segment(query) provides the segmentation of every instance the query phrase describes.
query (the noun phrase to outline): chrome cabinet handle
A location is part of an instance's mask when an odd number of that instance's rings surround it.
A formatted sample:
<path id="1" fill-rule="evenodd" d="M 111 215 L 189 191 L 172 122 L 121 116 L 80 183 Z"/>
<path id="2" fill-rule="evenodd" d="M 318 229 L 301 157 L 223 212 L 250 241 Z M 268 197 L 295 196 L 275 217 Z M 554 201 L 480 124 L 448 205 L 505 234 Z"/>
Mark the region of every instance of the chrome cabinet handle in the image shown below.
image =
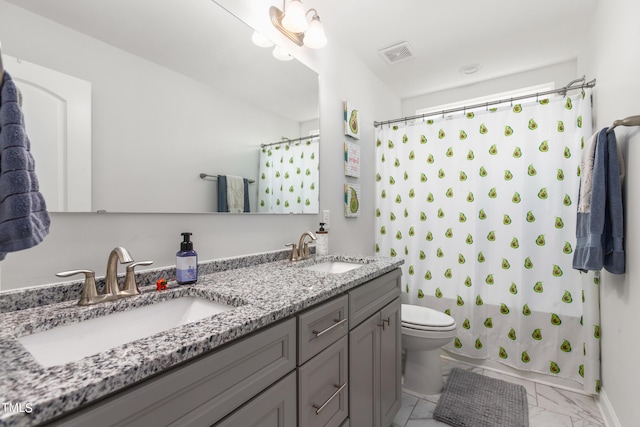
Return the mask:
<path id="1" fill-rule="evenodd" d="M 314 404 L 315 405 L 311 405 L 316 409 L 315 413 L 318 414 L 344 389 L 347 385 L 346 381 L 345 383 L 340 386 L 339 386 L 335 384 L 334 385 L 337 389 L 323 404 L 319 406 Z"/>
<path id="2" fill-rule="evenodd" d="M 345 318 L 341 320 L 335 319 L 334 320 L 335 323 L 327 328 L 321 331 L 313 330 L 312 331 L 317 338 L 318 338 L 325 334 L 329 332 L 333 329 L 343 324 L 347 321 L 347 318 Z"/>

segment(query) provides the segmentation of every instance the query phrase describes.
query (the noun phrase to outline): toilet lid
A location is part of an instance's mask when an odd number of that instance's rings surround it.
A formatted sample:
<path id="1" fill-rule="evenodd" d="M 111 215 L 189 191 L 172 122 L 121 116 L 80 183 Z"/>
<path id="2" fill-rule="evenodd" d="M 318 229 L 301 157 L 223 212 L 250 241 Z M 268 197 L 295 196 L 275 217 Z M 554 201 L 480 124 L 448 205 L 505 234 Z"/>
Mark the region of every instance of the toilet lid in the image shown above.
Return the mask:
<path id="1" fill-rule="evenodd" d="M 450 316 L 446 314 L 430 308 L 408 304 L 402 304 L 402 323 L 409 327 L 417 328 L 424 327 L 449 327 L 455 324 L 455 320 Z"/>

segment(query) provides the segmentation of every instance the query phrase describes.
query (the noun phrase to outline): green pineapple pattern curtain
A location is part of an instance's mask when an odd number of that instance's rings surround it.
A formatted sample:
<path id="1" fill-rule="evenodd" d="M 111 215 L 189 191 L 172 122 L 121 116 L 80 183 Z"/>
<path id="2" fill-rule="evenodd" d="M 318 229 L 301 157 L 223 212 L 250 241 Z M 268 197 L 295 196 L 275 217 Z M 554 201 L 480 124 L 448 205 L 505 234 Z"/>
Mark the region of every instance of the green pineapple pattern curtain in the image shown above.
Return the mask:
<path id="1" fill-rule="evenodd" d="M 575 243 L 575 223 L 579 181 L 579 163 L 585 143 L 591 136 L 591 95 L 584 92 L 571 97 L 539 100 L 398 126 L 383 126 L 376 131 L 376 252 L 386 256 L 404 258 L 405 302 L 435 308 L 453 316 L 458 326 L 456 338 L 444 349 L 467 357 L 493 360 L 518 369 L 533 371 L 575 380 L 591 393 L 599 392 L 599 323 L 598 278 L 592 273 L 584 274 L 572 269 L 572 254 Z"/>
<path id="2" fill-rule="evenodd" d="M 281 213 L 317 213 L 319 209 L 319 194 L 318 190 L 319 166 L 319 137 L 312 137 L 306 140 L 290 144 L 286 143 L 260 148 L 258 195 L 258 212 Z"/>

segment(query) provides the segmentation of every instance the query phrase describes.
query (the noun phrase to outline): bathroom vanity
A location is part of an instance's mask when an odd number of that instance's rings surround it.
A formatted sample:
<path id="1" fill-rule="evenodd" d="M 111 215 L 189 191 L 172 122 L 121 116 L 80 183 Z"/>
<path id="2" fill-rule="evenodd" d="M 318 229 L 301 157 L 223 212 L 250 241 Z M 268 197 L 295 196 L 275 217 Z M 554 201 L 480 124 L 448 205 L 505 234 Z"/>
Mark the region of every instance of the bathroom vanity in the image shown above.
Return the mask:
<path id="1" fill-rule="evenodd" d="M 44 424 L 65 426 L 104 425 L 187 425 L 384 426 L 389 425 L 400 407 L 401 394 L 400 311 L 400 259 L 331 255 L 293 263 L 283 258 L 286 251 L 258 256 L 220 260 L 201 266 L 199 283 L 158 292 L 152 286 L 142 286 L 143 295 L 89 307 L 78 307 L 73 300 L 37 306 L 42 296 L 24 295 L 35 307 L 7 312 L 7 305 L 18 305 L 18 295 L 11 295 L 12 303 L 3 294 L 0 336 L 2 356 L 6 362 L 0 382 L 3 398 L 15 403 L 29 404 L 30 412 L 0 413 L 0 425 L 15 426 Z M 95 317 L 166 299 L 186 297 L 211 299 L 234 307 L 226 311 L 68 363 L 43 368 L 17 340 L 20 336 Z M 326 262 L 359 264 L 353 269 L 338 274 L 312 269 Z M 151 283 L 162 271 L 140 273 L 142 284 Z"/>

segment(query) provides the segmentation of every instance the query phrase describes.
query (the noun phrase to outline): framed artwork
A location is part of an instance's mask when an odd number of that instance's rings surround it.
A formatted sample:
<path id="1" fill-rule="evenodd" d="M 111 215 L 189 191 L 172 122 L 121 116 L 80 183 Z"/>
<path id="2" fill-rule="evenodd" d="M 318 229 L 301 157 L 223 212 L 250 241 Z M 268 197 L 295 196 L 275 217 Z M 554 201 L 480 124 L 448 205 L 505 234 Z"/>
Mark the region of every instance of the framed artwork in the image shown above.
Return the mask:
<path id="1" fill-rule="evenodd" d="M 358 108 L 348 102 L 344 101 L 344 119 L 345 135 L 358 139 L 360 138 L 359 119 L 359 112 Z"/>
<path id="2" fill-rule="evenodd" d="M 357 178 L 360 177 L 360 146 L 352 142 L 344 142 L 344 172 L 345 176 L 353 177 Z"/>
<path id="3" fill-rule="evenodd" d="M 360 185 L 356 184 L 346 183 L 344 185 L 345 216 L 346 217 L 358 217 L 360 213 Z"/>

